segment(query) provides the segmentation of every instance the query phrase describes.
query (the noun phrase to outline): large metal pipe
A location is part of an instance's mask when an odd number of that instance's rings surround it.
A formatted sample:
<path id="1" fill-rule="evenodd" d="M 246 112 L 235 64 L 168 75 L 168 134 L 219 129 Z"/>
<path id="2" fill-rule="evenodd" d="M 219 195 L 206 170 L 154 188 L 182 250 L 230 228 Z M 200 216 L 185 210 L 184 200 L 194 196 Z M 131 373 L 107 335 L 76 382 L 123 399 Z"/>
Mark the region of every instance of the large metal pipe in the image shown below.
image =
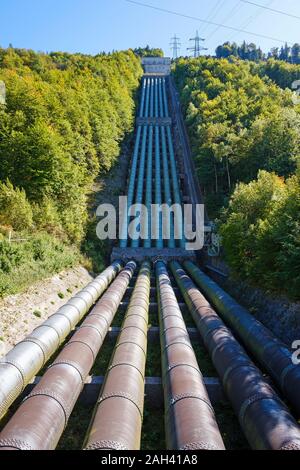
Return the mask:
<path id="1" fill-rule="evenodd" d="M 140 445 L 144 403 L 144 383 L 147 345 L 148 315 L 150 292 L 150 279 L 151 265 L 146 261 L 141 267 L 125 318 L 105 379 L 87 435 L 84 448 L 88 450 L 140 450 Z"/>
<path id="2" fill-rule="evenodd" d="M 160 135 L 159 126 L 155 126 L 155 201 L 156 207 L 161 206 L 162 202 L 161 174 L 161 163 L 160 140 Z M 155 223 L 156 247 L 160 249 L 163 248 L 162 222 L 162 214 L 160 210 L 155 219 L 152 223 Z"/>
<path id="3" fill-rule="evenodd" d="M 134 198 L 135 181 L 136 177 L 138 162 L 139 151 L 141 138 L 142 126 L 138 126 L 135 145 L 130 172 L 128 188 L 127 197 L 127 210 L 120 222 L 121 226 L 120 247 L 122 248 L 126 248 L 128 243 L 128 225 L 130 218 L 128 215 L 128 209 L 132 206 Z"/>
<path id="4" fill-rule="evenodd" d="M 261 365 L 270 375 L 274 380 L 284 395 L 290 402 L 299 417 L 300 415 L 300 366 L 293 363 L 292 358 L 292 351 L 282 342 L 268 329 L 258 321 L 244 308 L 240 305 L 211 279 L 202 272 L 197 266 L 190 262 L 185 262 L 184 266 L 199 287 L 219 313 Z"/>
<path id="5" fill-rule="evenodd" d="M 144 78 L 142 82 L 142 94 L 140 108 L 139 117 L 144 117 L 145 98 L 146 92 L 146 79 Z"/>
<path id="6" fill-rule="evenodd" d="M 2 431 L 0 435 L 0 450 L 7 450 L 15 449 L 22 450 L 51 450 L 55 448 L 66 426 L 70 415 L 84 385 L 87 376 L 93 364 L 120 303 L 136 267 L 135 262 L 129 262 L 100 300 L 73 336 L 33 390 L 25 399 L 17 411 Z"/>
<path id="7" fill-rule="evenodd" d="M 300 428 L 285 405 L 278 396 L 259 370 L 250 359 L 226 326 L 182 268 L 178 262 L 171 262 L 171 269 L 174 276 L 212 359 L 215 367 L 222 380 L 225 391 L 239 419 L 240 424 L 252 448 L 260 450 L 282 450 L 295 449 L 300 450 Z"/>
<path id="8" fill-rule="evenodd" d="M 148 127 L 146 124 L 143 128 L 143 134 L 141 150 L 141 154 L 139 164 L 138 178 L 137 183 L 136 195 L 135 204 L 142 204 L 143 200 L 144 184 L 145 164 L 146 158 L 146 149 L 147 139 Z M 132 247 L 140 247 L 140 239 L 132 239 L 131 244 Z M 142 231 L 141 222 L 142 224 L 142 215 L 141 212 L 139 216 L 140 232 Z"/>
<path id="9" fill-rule="evenodd" d="M 146 191 L 145 204 L 147 208 L 147 214 L 148 212 L 147 218 L 148 232 L 147 237 L 144 241 L 144 248 L 151 248 L 151 242 L 152 238 L 151 231 L 151 216 L 152 194 L 152 181 L 153 167 L 152 169 L 153 161 L 153 128 L 152 124 L 149 128 L 148 147 L 147 165 L 146 182 Z"/>
<path id="10" fill-rule="evenodd" d="M 163 231 L 166 239 L 166 223 L 169 227 L 168 239 L 167 243 L 169 248 L 175 248 L 176 244 L 175 245 L 174 232 L 174 222 L 173 215 L 170 211 L 172 204 L 171 188 L 170 184 L 169 165 L 168 157 L 167 153 L 166 138 L 165 127 L 161 125 L 161 133 L 163 164 L 163 171 L 164 193 L 164 203 L 168 209 L 166 212 L 167 216 L 163 214 Z"/>
<path id="11" fill-rule="evenodd" d="M 100 275 L 72 298 L 54 314 L 39 326 L 28 336 L 5 355 L 0 362 L 0 418 L 4 416 L 10 406 L 30 381 L 44 365 L 65 339 L 76 325 L 83 317 L 104 291 L 122 267 L 120 262 L 116 261 Z"/>
<path id="12" fill-rule="evenodd" d="M 165 118 L 164 113 L 163 98 L 162 83 L 162 79 L 160 78 L 158 78 L 158 88 L 159 106 L 159 117 L 163 118 L 164 116 Z"/>
<path id="13" fill-rule="evenodd" d="M 163 383 L 165 408 L 165 421 L 167 448 L 174 450 L 224 450 L 224 445 L 215 417 L 214 413 L 190 340 L 165 264 L 159 260 L 156 264 L 157 287 L 158 295 L 161 346 Z"/>

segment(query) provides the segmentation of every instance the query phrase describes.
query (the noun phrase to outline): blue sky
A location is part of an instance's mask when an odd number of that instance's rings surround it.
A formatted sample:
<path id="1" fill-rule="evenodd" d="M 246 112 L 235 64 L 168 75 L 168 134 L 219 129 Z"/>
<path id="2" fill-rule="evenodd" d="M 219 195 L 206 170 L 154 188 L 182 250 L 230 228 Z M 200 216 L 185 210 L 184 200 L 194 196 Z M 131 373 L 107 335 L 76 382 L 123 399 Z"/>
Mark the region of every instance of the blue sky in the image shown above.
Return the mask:
<path id="1" fill-rule="evenodd" d="M 174 16 L 127 3 L 125 0 L 0 0 L 0 45 L 6 48 L 10 42 L 16 47 L 45 51 L 57 50 L 95 54 L 99 51 L 132 48 L 148 44 L 154 47 L 162 47 L 166 55 L 170 55 L 169 41 L 175 32 L 181 39 L 182 43 L 181 53 L 185 55 L 189 38 L 194 36 L 198 28 L 200 36 L 207 38 L 206 46 L 212 54 L 217 45 L 227 40 L 240 42 L 243 40 L 256 42 L 265 50 L 282 45 L 274 40 L 262 39 L 246 34 L 206 25 L 198 21 Z M 245 3 L 239 0 L 140 0 L 146 3 L 216 22 L 285 40 L 291 43 L 300 42 L 300 20 L 276 14 Z M 300 0 L 252 0 L 259 3 L 300 16 Z"/>

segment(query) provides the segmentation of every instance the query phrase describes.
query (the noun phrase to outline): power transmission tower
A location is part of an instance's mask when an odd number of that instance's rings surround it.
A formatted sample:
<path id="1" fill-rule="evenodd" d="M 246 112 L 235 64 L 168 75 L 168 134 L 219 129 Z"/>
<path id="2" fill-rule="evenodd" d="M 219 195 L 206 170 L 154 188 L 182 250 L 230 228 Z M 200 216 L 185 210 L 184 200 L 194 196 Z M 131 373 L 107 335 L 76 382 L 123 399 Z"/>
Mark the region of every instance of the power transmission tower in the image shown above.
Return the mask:
<path id="1" fill-rule="evenodd" d="M 176 33 L 172 39 L 171 37 L 171 41 L 170 45 L 171 49 L 173 52 L 173 58 L 174 60 L 178 58 L 178 54 L 180 50 L 181 45 L 180 41 L 180 37 L 179 39 L 176 35 Z"/>
<path id="2" fill-rule="evenodd" d="M 196 32 L 196 36 L 194 37 L 189 40 L 194 42 L 194 46 L 186 49 L 192 51 L 193 55 L 195 58 L 199 57 L 202 50 L 209 50 L 206 48 L 201 46 L 201 42 L 203 42 L 206 40 L 204 39 L 199 37 L 199 34 L 197 30 Z"/>

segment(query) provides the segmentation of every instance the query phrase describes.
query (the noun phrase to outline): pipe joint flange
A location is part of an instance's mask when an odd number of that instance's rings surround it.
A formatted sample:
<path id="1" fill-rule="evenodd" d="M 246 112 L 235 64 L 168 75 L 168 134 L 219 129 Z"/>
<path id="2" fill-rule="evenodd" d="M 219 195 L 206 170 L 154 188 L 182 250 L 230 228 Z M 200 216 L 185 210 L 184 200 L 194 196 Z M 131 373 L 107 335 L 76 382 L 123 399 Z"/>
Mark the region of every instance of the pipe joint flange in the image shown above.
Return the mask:
<path id="1" fill-rule="evenodd" d="M 240 368 L 240 367 L 244 367 L 247 366 L 252 369 L 256 370 L 256 368 L 249 360 L 247 361 L 241 362 L 232 366 L 228 367 L 228 368 L 225 372 L 222 379 L 223 384 L 226 385 L 226 383 L 231 373 Z"/>
<path id="2" fill-rule="evenodd" d="M 213 407 L 212 406 L 209 400 L 201 395 L 193 393 L 184 393 L 176 395 L 175 396 L 171 398 L 169 403 L 169 407 L 173 407 L 175 405 L 180 401 L 186 399 L 196 399 L 201 401 L 207 405 L 212 411 L 214 413 Z"/>
<path id="3" fill-rule="evenodd" d="M 1 360 L 0 361 L 0 365 L 10 365 L 16 368 L 18 371 L 21 377 L 22 383 L 22 391 L 27 384 L 27 381 L 26 372 L 17 362 L 12 360 L 3 359 Z"/>
<path id="4" fill-rule="evenodd" d="M 141 419 L 143 419 L 143 406 L 137 402 L 135 398 L 131 395 L 125 392 L 121 391 L 122 392 L 117 392 L 109 394 L 105 394 L 100 397 L 97 402 L 98 405 L 111 398 L 119 398 L 124 399 L 129 401 L 137 408 L 140 415 Z"/>
<path id="5" fill-rule="evenodd" d="M 166 371 L 166 375 L 172 371 L 174 369 L 178 367 L 188 367 L 194 370 L 200 374 L 202 376 L 200 369 L 190 364 L 184 363 L 175 363 L 177 364 L 173 364 L 169 365 Z"/>
<path id="6" fill-rule="evenodd" d="M 239 415 L 240 424 L 244 422 L 247 411 L 252 404 L 263 400 L 273 400 L 278 402 L 283 406 L 285 407 L 284 403 L 283 403 L 277 395 L 270 393 L 258 393 L 251 396 L 243 402 L 243 403 L 240 408 Z"/>
<path id="7" fill-rule="evenodd" d="M 120 334 L 127 329 L 133 328 L 142 332 L 146 339 L 147 337 L 147 333 L 141 328 L 134 325 L 130 325 L 132 326 L 128 326 L 121 328 L 120 333 Z"/>
<path id="8" fill-rule="evenodd" d="M 115 368 L 119 366 L 126 366 L 131 367 L 138 371 L 144 381 L 145 377 L 145 376 L 141 370 L 140 372 L 140 369 L 134 365 L 130 363 L 120 362 L 122 363 L 115 363 L 110 365 L 107 370 L 108 370 L 108 372 Z"/>
<path id="9" fill-rule="evenodd" d="M 65 401 L 62 397 L 55 393 L 50 389 L 43 389 L 36 391 L 32 391 L 28 396 L 24 398 L 23 402 L 35 397 L 44 396 L 52 399 L 57 402 L 60 406 L 63 412 L 65 419 L 65 425 L 66 427 L 69 418 L 72 411 L 72 409 Z"/>
<path id="10" fill-rule="evenodd" d="M 103 320 L 104 320 L 108 328 L 109 328 L 110 325 L 106 317 L 103 315 L 95 313 L 90 313 L 89 316 L 90 317 L 94 316 Z"/>
<path id="11" fill-rule="evenodd" d="M 86 310 L 89 309 L 89 306 L 84 298 L 83 299 L 80 295 L 82 291 L 81 290 L 79 294 L 74 296 L 74 297 L 71 298 L 73 299 L 77 299 L 77 298 L 84 302 L 85 306 L 86 306 Z"/>
<path id="12" fill-rule="evenodd" d="M 205 450 L 219 450 L 219 447 L 211 443 L 206 442 L 202 441 L 198 441 L 200 442 L 195 442 L 189 443 L 183 446 L 178 450 L 182 451 L 186 451 Z"/>
<path id="13" fill-rule="evenodd" d="M 47 350 L 47 348 L 45 344 L 37 338 L 32 336 L 29 336 L 20 342 L 22 343 L 26 343 L 26 342 L 35 344 L 39 347 L 42 352 L 43 356 L 43 363 L 44 365 L 47 360 L 47 355 L 45 351 Z"/>
<path id="14" fill-rule="evenodd" d="M 103 338 L 103 334 L 100 329 L 95 326 L 96 325 L 85 323 L 87 324 L 84 324 L 78 328 L 78 331 L 84 328 L 89 328 L 93 329 L 97 331 L 101 338 L 102 340 Z"/>
<path id="15" fill-rule="evenodd" d="M 135 342 L 131 341 L 125 341 L 121 342 L 117 344 L 116 343 L 115 349 L 116 349 L 121 346 L 125 344 L 131 344 L 135 345 L 141 349 L 145 356 L 146 358 L 146 352 L 144 348 L 142 346 Z"/>
<path id="16" fill-rule="evenodd" d="M 83 341 L 77 340 L 76 339 L 74 340 L 71 339 L 64 347 L 65 348 L 70 346 L 74 344 L 75 343 L 82 344 L 87 347 L 90 351 L 92 355 L 93 359 L 93 361 L 95 361 L 96 355 L 96 353 L 89 344 Z"/>
<path id="17" fill-rule="evenodd" d="M 125 320 L 126 319 L 130 317 L 135 316 L 142 318 L 145 322 L 148 327 L 148 323 L 146 319 L 143 315 L 134 313 L 135 314 L 128 314 L 125 316 Z"/>
<path id="18" fill-rule="evenodd" d="M 59 342 L 60 345 L 64 339 L 65 338 L 62 338 L 60 334 L 57 330 L 53 325 L 48 324 L 47 320 L 46 322 L 43 323 L 42 326 L 45 326 L 53 330 L 54 330 L 57 335 Z"/>
<path id="19" fill-rule="evenodd" d="M 185 327 L 173 326 L 163 329 L 162 334 L 165 335 L 167 331 L 168 331 L 172 329 L 177 329 L 181 331 L 185 332 L 185 333 L 188 338 L 188 334 L 187 331 Z"/>
<path id="20" fill-rule="evenodd" d="M 125 451 L 130 449 L 126 446 L 116 441 L 107 440 L 104 440 L 100 441 L 94 442 L 88 445 L 84 450 L 88 451 L 99 450 L 115 450 L 120 451 L 124 450 Z"/>
<path id="21" fill-rule="evenodd" d="M 82 384 L 83 386 L 85 383 L 85 375 L 83 370 L 76 362 L 67 360 L 56 360 L 47 368 L 50 369 L 54 367 L 54 366 L 63 365 L 67 365 L 71 367 L 77 371 L 80 376 Z"/>
<path id="22" fill-rule="evenodd" d="M 13 448 L 19 450 L 27 451 L 34 450 L 30 445 L 23 441 L 16 439 L 11 438 L 13 439 L 7 438 L 9 439 L 0 439 L 0 448 L 8 447 Z"/>
<path id="23" fill-rule="evenodd" d="M 164 346 L 164 351 L 168 349 L 170 347 L 176 345 L 184 345 L 188 347 L 192 350 L 194 349 L 192 347 L 189 340 L 186 341 L 175 341 L 168 344 Z"/>
<path id="24" fill-rule="evenodd" d="M 54 314 L 56 315 L 54 316 L 61 316 L 65 318 L 68 321 L 70 328 L 71 331 L 73 327 L 73 325 L 71 321 L 68 316 L 67 316 L 63 313 L 58 312 Z"/>

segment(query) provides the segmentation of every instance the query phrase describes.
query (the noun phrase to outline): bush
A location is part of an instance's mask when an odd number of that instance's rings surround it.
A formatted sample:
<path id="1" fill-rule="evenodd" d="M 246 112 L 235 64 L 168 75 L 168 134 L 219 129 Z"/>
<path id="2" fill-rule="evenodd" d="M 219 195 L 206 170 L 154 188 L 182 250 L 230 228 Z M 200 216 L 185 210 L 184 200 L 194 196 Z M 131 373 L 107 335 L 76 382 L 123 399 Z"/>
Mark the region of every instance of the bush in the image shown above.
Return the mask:
<path id="1" fill-rule="evenodd" d="M 32 228 L 33 220 L 32 208 L 26 197 L 25 191 L 14 187 L 8 179 L 5 184 L 0 182 L 0 224 L 11 226 L 13 230 L 26 230 Z"/>
<path id="2" fill-rule="evenodd" d="M 230 201 L 228 209 L 224 212 L 220 228 L 227 260 L 233 271 L 239 278 L 247 280 L 267 290 L 286 294 L 293 299 L 300 299 L 300 237 L 299 233 L 300 221 L 300 176 L 293 176 L 286 181 L 271 173 L 260 171 L 257 180 L 247 184 L 240 184 L 236 189 Z"/>

